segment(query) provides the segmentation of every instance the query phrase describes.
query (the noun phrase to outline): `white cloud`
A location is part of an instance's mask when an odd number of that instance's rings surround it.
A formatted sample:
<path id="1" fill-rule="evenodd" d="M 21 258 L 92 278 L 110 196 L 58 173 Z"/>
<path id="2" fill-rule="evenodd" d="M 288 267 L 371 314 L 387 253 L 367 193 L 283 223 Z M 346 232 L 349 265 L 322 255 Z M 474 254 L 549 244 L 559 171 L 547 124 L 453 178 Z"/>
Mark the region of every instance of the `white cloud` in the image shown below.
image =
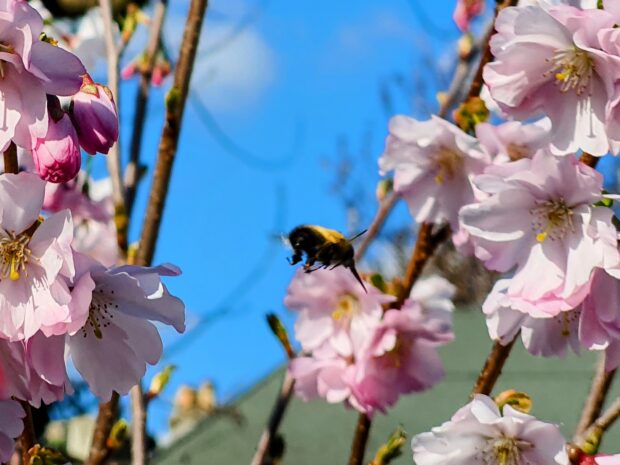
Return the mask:
<path id="1" fill-rule="evenodd" d="M 193 90 L 199 93 L 206 104 L 213 110 L 234 110 L 248 106 L 256 102 L 273 81 L 276 70 L 275 53 L 258 31 L 249 26 L 239 32 L 235 31 L 236 23 L 220 21 L 216 24 L 208 23 L 204 29 L 193 74 L 192 83 Z M 184 18 L 176 16 L 167 21 L 165 32 L 168 47 L 174 54 L 178 49 L 182 34 Z"/>

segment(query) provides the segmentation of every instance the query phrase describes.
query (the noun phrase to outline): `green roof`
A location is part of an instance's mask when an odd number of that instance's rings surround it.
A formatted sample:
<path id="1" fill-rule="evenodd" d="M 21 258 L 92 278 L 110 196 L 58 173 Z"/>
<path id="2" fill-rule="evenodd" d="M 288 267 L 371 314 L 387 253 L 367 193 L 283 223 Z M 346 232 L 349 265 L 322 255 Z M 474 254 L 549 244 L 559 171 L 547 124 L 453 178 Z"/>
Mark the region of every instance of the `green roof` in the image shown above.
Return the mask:
<path id="1" fill-rule="evenodd" d="M 366 461 L 370 460 L 379 446 L 398 425 L 402 425 L 410 437 L 445 422 L 460 407 L 465 404 L 473 384 L 492 345 L 480 312 L 464 310 L 455 313 L 455 341 L 442 350 L 447 375 L 441 383 L 429 392 L 406 396 L 386 415 L 377 415 L 373 423 Z M 284 371 L 279 369 L 233 403 L 246 420 L 241 428 L 230 419 L 223 417 L 208 418 L 190 433 L 157 454 L 155 463 L 159 465 L 248 465 L 279 389 Z M 580 357 L 570 354 L 564 359 L 544 359 L 529 355 L 518 341 L 494 393 L 511 388 L 529 393 L 533 400 L 533 414 L 542 420 L 559 424 L 567 438 L 571 438 L 590 384 L 597 358 L 595 353 L 585 353 Z M 284 464 L 307 465 L 346 463 L 357 416 L 355 411 L 345 409 L 342 405 L 331 405 L 321 401 L 305 403 L 295 398 L 289 407 L 281 428 L 286 444 Z M 620 452 L 620 425 L 609 430 L 601 450 Z M 412 464 L 410 448 L 406 445 L 403 455 L 394 464 Z M 614 385 L 609 398 L 620 395 L 620 388 Z"/>

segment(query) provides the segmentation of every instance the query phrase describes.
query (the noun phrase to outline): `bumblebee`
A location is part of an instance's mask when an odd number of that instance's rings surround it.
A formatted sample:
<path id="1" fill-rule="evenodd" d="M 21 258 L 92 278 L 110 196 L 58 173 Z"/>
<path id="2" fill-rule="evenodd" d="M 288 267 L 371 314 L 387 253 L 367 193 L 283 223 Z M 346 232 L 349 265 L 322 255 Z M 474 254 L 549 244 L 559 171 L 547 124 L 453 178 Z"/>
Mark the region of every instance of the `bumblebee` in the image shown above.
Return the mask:
<path id="1" fill-rule="evenodd" d="M 322 268 L 329 268 L 333 269 L 341 265 L 349 269 L 366 292 L 365 286 L 355 267 L 354 258 L 354 250 L 351 242 L 366 232 L 366 230 L 349 239 L 338 231 L 315 225 L 302 225 L 293 229 L 288 236 L 288 240 L 293 250 L 293 256 L 288 260 L 291 266 L 301 262 L 305 253 L 306 261 L 303 268 L 307 274 Z"/>

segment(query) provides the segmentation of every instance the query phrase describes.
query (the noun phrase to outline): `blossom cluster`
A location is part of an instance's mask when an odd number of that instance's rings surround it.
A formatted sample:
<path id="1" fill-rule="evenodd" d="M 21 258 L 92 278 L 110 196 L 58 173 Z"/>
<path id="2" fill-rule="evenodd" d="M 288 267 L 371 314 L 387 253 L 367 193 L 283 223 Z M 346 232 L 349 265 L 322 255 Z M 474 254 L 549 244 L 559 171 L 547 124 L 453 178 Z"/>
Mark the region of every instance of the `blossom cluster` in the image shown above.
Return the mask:
<path id="1" fill-rule="evenodd" d="M 384 152 L 378 161 L 381 175 L 393 173 L 393 189 L 406 203 L 416 222 L 446 225 L 452 232 L 452 241 L 459 250 L 480 260 L 488 269 L 503 274 L 482 305 L 490 338 L 506 346 L 519 336 L 530 353 L 541 356 L 563 356 L 569 351 L 594 350 L 603 352 L 607 371 L 620 367 L 620 254 L 613 201 L 619 197 L 604 192 L 602 175 L 593 167 L 600 156 L 620 153 L 620 3 L 616 0 L 522 0 L 517 7 L 505 7 L 500 3 L 489 48 L 493 59 L 483 67 L 483 100 L 471 101 L 496 113 L 490 121 L 456 125 L 435 115 L 424 122 L 402 115 L 391 118 Z M 343 403 L 369 416 L 393 406 L 401 395 L 431 388 L 443 375 L 437 348 L 451 341 L 451 285 L 439 278 L 418 283 L 402 306 L 395 304 L 395 297 L 367 283 L 366 293 L 348 271 L 338 269 L 298 271 L 290 285 L 284 304 L 299 314 L 294 329 L 302 351 L 289 367 L 298 394 L 305 399 L 323 398 L 331 403 Z M 489 464 L 568 465 L 567 444 L 558 428 L 507 405 L 499 406 L 490 398 L 479 394 L 442 426 L 412 439 L 413 457 L 418 465 Z M 454 18 L 461 30 L 467 31 L 472 18 L 483 13 L 484 1 L 458 0 Z M 618 456 L 588 456 L 582 463 L 619 464 Z"/>
<path id="2" fill-rule="evenodd" d="M 490 337 L 506 345 L 519 335 L 530 354 L 542 356 L 564 356 L 569 349 L 604 351 L 607 371 L 620 367 L 620 254 L 613 205 L 614 196 L 603 191 L 603 176 L 592 167 L 597 156 L 620 154 L 620 3 L 612 0 L 599 2 L 537 0 L 500 10 L 489 46 L 494 59 L 484 67 L 484 102 L 505 123 L 478 123 L 464 129 L 438 117 L 422 122 L 403 115 L 391 119 L 385 150 L 378 163 L 382 174 L 393 173 L 394 190 L 405 200 L 415 221 L 450 225 L 454 244 L 461 252 L 475 256 L 489 269 L 503 274 L 482 305 Z M 469 463 L 496 463 L 567 464 L 566 443 L 557 428 L 507 406 L 500 408 L 486 396 L 478 396 L 439 428 L 415 437 L 412 444 L 414 459 L 418 465 Z M 459 1 L 454 17 L 465 31 L 472 17 L 480 13 L 481 2 Z M 587 457 L 583 463 L 618 463 L 618 456 Z"/>
<path id="3" fill-rule="evenodd" d="M 17 174 L 0 174 L 0 341 L 0 401 L 7 403 L 15 403 L 15 407 L 7 407 L 6 416 L 0 417 L 0 432 L 14 438 L 18 432 L 20 405 L 9 399 L 15 398 L 29 402 L 34 406 L 59 400 L 72 391 L 66 368 L 69 359 L 87 383 L 94 394 L 107 401 L 114 392 L 125 394 L 144 375 L 147 364 L 157 364 L 162 352 L 162 343 L 157 329 L 150 320 L 173 326 L 178 331 L 184 331 L 184 306 L 181 300 L 171 295 L 160 279 L 165 276 L 177 276 L 181 273 L 175 266 L 167 264 L 151 268 L 127 265 L 107 266 L 77 249 L 85 245 L 76 231 L 72 209 L 78 221 L 85 208 L 95 208 L 97 203 L 68 198 L 73 193 L 68 189 L 64 199 L 55 198 L 59 204 L 70 208 L 47 207 L 58 210 L 45 217 L 41 216 L 46 196 L 46 183 L 32 172 L 21 172 Z M 0 460 L 6 461 L 12 449 L 0 448 Z"/>
<path id="4" fill-rule="evenodd" d="M 60 47 L 43 33 L 44 22 L 37 11 L 24 0 L 11 0 L 0 4 L 0 29 L 4 33 L 0 52 L 1 68 L 0 92 L 2 96 L 2 123 L 0 127 L 0 151 L 6 151 L 11 144 L 31 153 L 37 171 L 42 179 L 57 183 L 68 181 L 77 175 L 81 162 L 80 147 L 90 154 L 106 153 L 118 137 L 118 122 L 113 97 L 108 89 L 92 81 L 82 63 L 73 53 Z M 70 98 L 69 108 L 63 108 L 59 98 Z"/>
<path id="5" fill-rule="evenodd" d="M 453 340 L 451 320 L 453 286 L 441 278 L 435 277 L 419 282 L 400 309 L 389 308 L 396 298 L 367 283 L 367 293 L 347 269 L 338 268 L 333 270 L 318 270 L 309 274 L 299 270 L 290 285 L 284 304 L 299 314 L 295 327 L 295 334 L 302 346 L 303 354 L 292 361 L 289 369 L 296 382 L 295 387 L 297 394 L 305 400 L 324 398 L 331 403 L 341 402 L 371 416 L 377 411 L 384 412 L 396 403 L 400 395 L 429 389 L 443 377 L 443 369 L 437 348 Z"/>
<path id="6" fill-rule="evenodd" d="M 169 292 L 161 278 L 179 276 L 180 270 L 170 263 L 152 267 L 119 265 L 113 218 L 113 207 L 105 182 L 94 182 L 80 171 L 81 149 L 90 154 L 106 153 L 118 138 L 118 120 L 113 97 L 107 88 L 93 81 L 78 58 L 44 34 L 42 17 L 25 0 L 8 0 L 0 3 L 0 91 L 3 120 L 0 126 L 0 147 L 10 158 L 19 156 L 19 171 L 0 173 L 0 462 L 8 462 L 14 448 L 14 439 L 21 433 L 24 411 L 18 400 L 38 407 L 61 399 L 73 390 L 67 372 L 69 363 L 78 371 L 94 394 L 103 400 L 109 400 L 113 393 L 125 394 L 145 375 L 146 365 L 158 363 L 162 352 L 162 342 L 154 321 L 169 325 L 181 333 L 185 327 L 184 303 Z M 59 98 L 70 97 L 63 106 Z"/>
<path id="7" fill-rule="evenodd" d="M 406 116 L 393 117 L 384 153 L 379 162 L 382 173 L 394 171 L 394 188 L 405 200 L 417 222 L 450 223 L 455 244 L 462 252 L 473 254 L 491 270 L 505 273 L 505 277 L 498 281 L 483 305 L 491 338 L 507 344 L 519 333 L 528 351 L 539 356 L 564 355 L 567 349 L 605 350 L 607 370 L 620 366 L 620 308 L 617 304 L 620 284 L 620 255 L 611 201 L 604 193 L 602 175 L 578 159 L 578 148 L 596 156 L 615 150 L 615 128 L 617 100 L 620 90 L 614 77 L 620 49 L 610 47 L 609 36 L 617 33 L 618 8 L 584 9 L 564 4 L 552 5 L 543 2 L 533 5 L 506 8 L 499 14 L 491 44 L 495 60 L 485 67 L 484 77 L 490 91 L 486 98 L 506 117 L 527 118 L 543 116 L 535 123 L 510 121 L 497 125 L 478 123 L 473 135 L 438 117 L 422 123 Z M 570 126 L 572 133 L 560 130 Z"/>

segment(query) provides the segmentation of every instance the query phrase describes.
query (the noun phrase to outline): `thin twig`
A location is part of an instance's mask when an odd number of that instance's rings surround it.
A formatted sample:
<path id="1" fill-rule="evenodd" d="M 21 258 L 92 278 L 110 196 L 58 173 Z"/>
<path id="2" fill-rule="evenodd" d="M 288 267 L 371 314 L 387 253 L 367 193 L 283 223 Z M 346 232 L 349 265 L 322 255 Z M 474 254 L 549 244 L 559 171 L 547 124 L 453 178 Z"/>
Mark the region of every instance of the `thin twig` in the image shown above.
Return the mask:
<path id="1" fill-rule="evenodd" d="M 620 397 L 618 397 L 612 404 L 599 418 L 595 421 L 594 426 L 604 432 L 608 430 L 620 416 Z"/>
<path id="2" fill-rule="evenodd" d="M 291 374 L 287 371 L 284 378 L 283 383 L 269 418 L 267 426 L 263 432 L 260 439 L 255 453 L 250 465 L 264 465 L 265 460 L 269 453 L 273 439 L 276 435 L 287 407 L 292 397 L 295 381 Z"/>
<path id="3" fill-rule="evenodd" d="M 512 341 L 506 345 L 502 345 L 499 341 L 495 341 L 491 351 L 477 379 L 470 395 L 471 398 L 476 394 L 480 394 L 489 395 L 496 383 L 516 341 L 519 338 L 517 334 Z"/>
<path id="4" fill-rule="evenodd" d="M 166 12 L 168 0 L 161 0 L 155 5 L 153 16 L 150 27 L 150 33 L 147 46 L 145 52 L 145 62 L 140 74 L 140 81 L 136 97 L 132 139 L 131 138 L 130 157 L 125 174 L 125 198 L 126 210 L 128 219 L 131 218 L 139 178 L 140 164 L 140 153 L 143 131 L 146 119 L 148 101 L 152 75 L 160 43 L 162 29 Z"/>
<path id="5" fill-rule="evenodd" d="M 433 234 L 433 224 L 429 223 L 423 223 L 419 229 L 414 249 L 403 278 L 402 285 L 393 308 L 400 308 L 409 296 L 414 285 L 421 275 L 425 265 L 435 252 L 438 246 L 444 242 L 449 236 L 450 227 L 446 226 L 442 226 L 439 231 Z"/>
<path id="6" fill-rule="evenodd" d="M 390 213 L 396 204 L 399 197 L 395 192 L 392 192 L 380 202 L 379 208 L 372 222 L 359 245 L 356 247 L 355 260 L 360 260 L 366 252 L 370 244 L 380 232 Z"/>
<path id="7" fill-rule="evenodd" d="M 147 463 L 146 436 L 146 406 L 147 402 L 144 395 L 141 382 L 132 388 L 130 392 L 132 415 L 132 426 L 131 461 L 132 465 L 144 465 Z"/>
<path id="8" fill-rule="evenodd" d="M 137 264 L 146 265 L 151 263 L 154 253 L 163 211 L 165 204 L 170 178 L 178 144 L 184 108 L 186 101 L 204 15 L 208 0 L 192 0 L 184 33 L 175 73 L 173 85 L 166 98 L 166 112 L 164 126 L 160 142 L 157 160 L 143 226 L 137 258 Z"/>
<path id="9" fill-rule="evenodd" d="M 369 436 L 371 424 L 371 419 L 365 413 L 359 413 L 358 419 L 351 449 L 351 452 L 348 464 L 351 465 L 362 465 L 366 448 L 366 446 Z"/>
<path id="10" fill-rule="evenodd" d="M 36 444 L 36 436 L 35 434 L 32 416 L 32 410 L 30 404 L 24 401 L 19 401 L 25 413 L 23 420 L 24 428 L 19 438 L 19 443 L 21 451 L 23 464 L 30 464 L 30 449 Z"/>
<path id="11" fill-rule="evenodd" d="M 445 118 L 448 114 L 450 110 L 455 104 L 458 97 L 462 94 L 464 85 L 471 73 L 471 70 L 479 53 L 481 48 L 480 44 L 475 44 L 469 52 L 459 57 L 459 62 L 456 68 L 449 88 L 442 100 L 437 115 L 442 118 Z M 493 30 L 493 23 L 488 27 Z"/>
<path id="12" fill-rule="evenodd" d="M 109 402 L 100 404 L 99 411 L 96 422 L 94 435 L 88 459 L 86 462 L 87 465 L 102 465 L 107 458 L 110 452 L 107 443 L 114 421 L 117 419 L 119 411 L 119 395 L 114 391 Z"/>
<path id="13" fill-rule="evenodd" d="M 136 97 L 134 123 L 130 151 L 130 159 L 125 174 L 126 187 L 125 194 L 126 219 L 128 228 L 134 204 L 139 177 L 140 153 L 143 131 L 146 119 L 146 112 L 152 75 L 161 38 L 161 34 L 167 7 L 167 0 L 160 0 L 155 7 L 150 28 L 150 33 L 145 54 L 145 65 L 140 75 L 140 83 Z M 132 452 L 132 465 L 142 465 L 146 463 L 146 418 L 147 402 L 144 395 L 141 381 L 130 391 L 132 410 L 132 427 L 133 431 Z"/>
<path id="14" fill-rule="evenodd" d="M 142 230 L 136 261 L 138 265 L 149 266 L 153 258 L 157 241 L 179 139 L 183 115 L 203 22 L 208 0 L 192 0 L 190 6 L 175 72 L 173 85 L 166 98 L 166 114 L 150 193 Z M 133 428 L 132 465 L 144 465 L 147 460 L 145 452 L 146 448 L 146 412 L 143 392 L 140 383 L 132 389 Z"/>
<path id="15" fill-rule="evenodd" d="M 574 439 L 575 443 L 581 435 L 593 424 L 600 414 L 616 373 L 616 370 L 608 371 L 605 370 L 605 360 L 603 355 L 597 365 L 596 372 L 591 385 L 589 393 L 584 405 L 581 416 L 575 431 Z"/>
<path id="16" fill-rule="evenodd" d="M 117 239 L 119 247 L 124 252 L 127 247 L 127 226 L 123 187 L 121 171 L 120 150 L 120 139 L 111 148 L 106 158 L 108 170 L 112 186 L 112 196 L 115 208 L 115 221 L 117 229 Z M 104 28 L 107 60 L 108 86 L 114 97 L 116 103 L 117 111 L 120 114 L 119 71 L 119 63 L 122 50 L 117 44 L 114 35 L 114 24 L 112 16 L 112 6 L 110 0 L 99 0 Z"/>
<path id="17" fill-rule="evenodd" d="M 620 417 L 620 396 L 614 400 L 614 401 L 604 412 L 584 433 L 581 437 L 581 441 L 584 441 L 596 436 L 596 442 L 599 443 L 606 432 Z"/>

